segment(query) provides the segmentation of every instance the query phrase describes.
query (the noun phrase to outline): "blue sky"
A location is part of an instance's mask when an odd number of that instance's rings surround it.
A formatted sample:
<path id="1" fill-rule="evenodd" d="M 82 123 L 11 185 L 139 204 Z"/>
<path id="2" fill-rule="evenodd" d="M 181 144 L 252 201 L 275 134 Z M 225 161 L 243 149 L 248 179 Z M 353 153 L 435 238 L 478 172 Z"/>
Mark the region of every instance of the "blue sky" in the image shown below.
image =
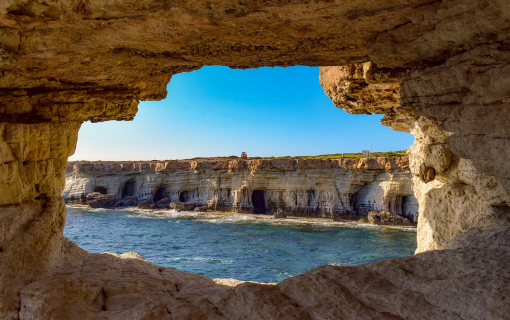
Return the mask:
<path id="1" fill-rule="evenodd" d="M 142 101 L 134 121 L 111 121 L 100 123 L 85 122 L 80 130 L 76 152 L 69 160 L 149 160 L 180 159 L 196 157 L 240 155 L 243 150 L 250 156 L 312 155 L 349 152 L 359 152 L 363 149 L 370 149 L 371 142 L 375 151 L 392 151 L 406 149 L 412 145 L 414 138 L 410 134 L 393 131 L 379 123 L 382 115 L 351 115 L 340 109 L 336 108 L 320 86 L 317 67 L 264 68 L 244 70 L 230 69 L 226 67 L 205 67 L 197 71 L 175 75 L 168 85 L 168 97 L 161 101 Z"/>

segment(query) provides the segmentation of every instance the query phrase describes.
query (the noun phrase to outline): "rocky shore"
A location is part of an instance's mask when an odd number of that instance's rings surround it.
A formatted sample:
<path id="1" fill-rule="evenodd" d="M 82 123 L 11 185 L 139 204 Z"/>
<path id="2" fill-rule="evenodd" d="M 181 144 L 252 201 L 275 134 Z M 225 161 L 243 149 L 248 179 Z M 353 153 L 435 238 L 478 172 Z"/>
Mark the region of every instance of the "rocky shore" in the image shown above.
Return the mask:
<path id="1" fill-rule="evenodd" d="M 369 211 L 386 212 L 412 222 L 417 218 L 418 204 L 412 191 L 411 178 L 407 157 L 379 157 L 375 158 L 346 158 L 330 160 L 309 159 L 209 160 L 181 160 L 138 162 L 69 162 L 66 171 L 66 184 L 63 195 L 67 203 L 87 204 L 92 207 L 137 206 L 144 209 L 161 209 L 168 208 L 186 211 L 205 211 L 209 210 L 267 214 L 281 216 L 315 217 L 356 220 L 368 217 Z"/>
<path id="2" fill-rule="evenodd" d="M 510 312 L 510 153 L 510 3 L 506 1 L 467 0 L 281 1 L 82 1 L 12 0 L 0 2 L 0 55 L 2 59 L 0 85 L 0 317 L 4 319 L 449 319 L 507 319 Z M 319 82 L 336 106 L 354 114 L 384 114 L 381 124 L 413 134 L 415 141 L 409 151 L 414 193 L 419 203 L 416 256 L 349 267 L 331 266 L 315 268 L 277 285 L 245 283 L 230 287 L 209 278 L 151 264 L 135 255 L 89 254 L 63 237 L 66 215 L 63 194 L 67 159 L 74 153 L 81 124 L 85 121 L 133 120 L 140 100 L 161 100 L 167 96 L 167 84 L 174 75 L 213 65 L 244 69 L 266 66 L 320 66 Z M 105 132 L 100 141 L 115 144 Z M 262 116 L 273 117 L 270 110 Z M 178 139 L 178 135 L 160 138 Z"/>

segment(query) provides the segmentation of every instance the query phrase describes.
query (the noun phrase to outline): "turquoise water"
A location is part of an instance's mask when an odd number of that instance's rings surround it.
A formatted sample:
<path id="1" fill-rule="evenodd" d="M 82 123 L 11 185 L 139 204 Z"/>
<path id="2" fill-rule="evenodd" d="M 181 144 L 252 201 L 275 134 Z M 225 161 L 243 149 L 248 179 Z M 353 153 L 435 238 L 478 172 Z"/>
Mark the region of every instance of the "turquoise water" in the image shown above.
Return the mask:
<path id="1" fill-rule="evenodd" d="M 160 211 L 158 215 L 136 210 L 123 210 L 91 209 L 83 207 L 68 207 L 68 214 L 64 235 L 90 252 L 111 252 L 120 253 L 135 251 L 148 260 L 159 265 L 204 275 L 214 278 L 231 278 L 261 282 L 279 282 L 289 277 L 297 275 L 314 267 L 330 264 L 335 265 L 353 265 L 396 257 L 411 256 L 416 248 L 416 232 L 412 229 L 395 229 L 376 226 L 364 226 L 326 221 L 315 219 L 305 221 L 290 219 L 273 219 L 269 216 L 259 215 L 215 213 L 202 214 L 191 212 Z"/>

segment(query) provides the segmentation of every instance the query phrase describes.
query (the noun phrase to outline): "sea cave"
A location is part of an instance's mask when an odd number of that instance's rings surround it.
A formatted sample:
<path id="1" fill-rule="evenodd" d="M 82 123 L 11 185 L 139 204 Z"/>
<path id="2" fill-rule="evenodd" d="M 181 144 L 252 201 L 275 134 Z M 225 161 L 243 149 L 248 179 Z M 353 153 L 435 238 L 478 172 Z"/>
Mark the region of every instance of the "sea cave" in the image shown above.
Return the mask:
<path id="1" fill-rule="evenodd" d="M 2 233 L 0 244 L 0 314 L 3 319 L 332 319 L 506 319 L 510 313 L 510 280 L 508 276 L 510 255 L 510 133 L 508 126 L 510 103 L 510 3 L 506 1 L 464 0 L 364 1 L 174 1 L 13 1 L 1 3 L 0 43 L 2 76 L 0 82 L 0 214 Z M 276 285 L 211 278 L 155 265 L 132 252 L 120 255 L 89 253 L 62 236 L 67 212 L 63 197 L 67 158 L 74 153 L 81 124 L 85 121 L 133 120 L 141 100 L 162 100 L 166 95 L 166 85 L 174 75 L 213 65 L 244 69 L 268 66 L 321 66 L 319 80 L 335 106 L 353 114 L 383 113 L 382 125 L 413 134 L 416 142 L 409 150 L 409 166 L 419 210 L 416 254 L 411 257 L 386 260 L 350 267 L 332 265 L 315 268 Z M 398 211 L 417 205 L 399 194 L 391 205 Z M 122 193 L 132 197 L 132 187 L 126 183 Z M 358 196 L 352 200 L 354 206 L 367 204 Z M 189 193 L 177 195 L 187 201 Z"/>

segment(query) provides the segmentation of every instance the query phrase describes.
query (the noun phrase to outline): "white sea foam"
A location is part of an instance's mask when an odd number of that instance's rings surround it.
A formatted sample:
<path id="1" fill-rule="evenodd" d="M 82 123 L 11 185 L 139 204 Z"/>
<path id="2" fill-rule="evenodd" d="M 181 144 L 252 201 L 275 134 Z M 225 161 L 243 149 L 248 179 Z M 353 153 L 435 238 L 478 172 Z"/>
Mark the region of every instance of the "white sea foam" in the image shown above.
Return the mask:
<path id="1" fill-rule="evenodd" d="M 213 258 L 193 257 L 178 257 L 174 258 L 167 258 L 163 259 L 164 261 L 169 262 L 183 262 L 181 261 L 188 262 L 196 261 L 201 262 L 220 262 L 223 264 L 231 264 L 235 261 L 233 260 L 229 260 L 217 258 Z"/>
<path id="2" fill-rule="evenodd" d="M 181 211 L 177 211 L 174 209 L 160 209 L 156 210 L 144 209 L 140 209 L 136 207 L 125 207 L 113 209 L 104 209 L 102 208 L 94 209 L 81 205 L 68 205 L 69 208 L 86 209 L 90 212 L 104 212 L 113 210 L 120 211 L 131 212 L 126 218 L 138 218 L 141 216 L 148 219 L 192 219 L 207 223 L 217 224 L 226 223 L 256 223 L 296 226 L 335 227 L 364 228 L 389 228 L 407 231 L 416 232 L 416 228 L 412 227 L 390 226 L 382 226 L 365 223 L 360 223 L 356 221 L 333 221 L 329 219 L 321 218 L 292 217 L 283 219 L 279 218 L 274 218 L 270 215 L 249 214 L 226 212 L 219 212 L 215 211 L 209 212 Z"/>

